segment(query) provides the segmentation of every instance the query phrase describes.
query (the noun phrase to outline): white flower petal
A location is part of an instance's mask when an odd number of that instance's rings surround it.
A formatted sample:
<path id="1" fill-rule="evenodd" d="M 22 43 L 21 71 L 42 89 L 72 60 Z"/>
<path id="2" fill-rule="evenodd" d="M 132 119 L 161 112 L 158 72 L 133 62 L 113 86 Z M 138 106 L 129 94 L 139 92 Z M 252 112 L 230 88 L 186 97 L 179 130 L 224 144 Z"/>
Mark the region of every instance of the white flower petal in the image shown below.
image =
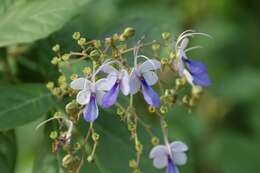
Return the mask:
<path id="1" fill-rule="evenodd" d="M 168 155 L 168 151 L 165 145 L 158 145 L 156 146 L 150 151 L 149 158 L 155 158 L 161 156 L 167 156 Z"/>
<path id="2" fill-rule="evenodd" d="M 163 156 L 159 156 L 155 158 L 154 157 L 153 163 L 154 167 L 158 169 L 161 169 L 166 167 L 168 163 L 168 159 L 166 155 L 161 155 Z"/>
<path id="3" fill-rule="evenodd" d="M 96 83 L 96 89 L 102 91 L 106 91 L 110 90 L 113 86 L 115 82 L 116 81 L 112 80 L 112 78 L 105 78 L 98 80 Z"/>
<path id="4" fill-rule="evenodd" d="M 172 142 L 170 145 L 170 149 L 171 147 L 172 152 L 183 152 L 188 150 L 188 146 L 184 143 L 180 141 L 174 141 L 176 142 Z"/>
<path id="5" fill-rule="evenodd" d="M 189 83 L 193 86 L 194 85 L 193 82 L 193 78 L 189 71 L 185 69 L 183 70 L 183 74 Z"/>
<path id="6" fill-rule="evenodd" d="M 128 73 L 126 70 L 122 70 L 123 76 L 121 80 L 120 87 L 121 90 L 124 95 L 128 95 L 130 91 L 130 81 Z"/>
<path id="7" fill-rule="evenodd" d="M 70 87 L 73 89 L 78 90 L 88 89 L 89 85 L 91 82 L 88 80 L 84 78 L 79 78 L 74 80 L 70 83 Z"/>
<path id="8" fill-rule="evenodd" d="M 105 93 L 104 91 L 98 90 L 97 89 L 96 95 L 96 99 L 98 104 L 101 105 L 102 105 L 102 100 Z"/>
<path id="9" fill-rule="evenodd" d="M 91 94 L 89 90 L 84 90 L 80 91 L 77 95 L 76 100 L 79 104 L 84 105 L 88 104 L 90 100 L 90 96 Z"/>
<path id="10" fill-rule="evenodd" d="M 102 71 L 109 74 L 114 73 L 115 74 L 119 73 L 117 72 L 119 71 L 112 66 L 107 64 L 108 65 L 104 65 L 102 68 Z"/>
<path id="11" fill-rule="evenodd" d="M 158 77 L 156 73 L 152 71 L 148 71 L 144 73 L 142 73 L 142 75 L 148 84 L 149 86 L 150 84 L 150 86 L 155 84 L 158 80 Z"/>
<path id="12" fill-rule="evenodd" d="M 141 73 L 148 72 L 146 71 L 156 70 L 161 68 L 161 64 L 160 61 L 153 59 L 145 61 L 143 64 L 141 64 L 139 68 Z"/>
<path id="13" fill-rule="evenodd" d="M 137 93 L 140 89 L 141 85 L 141 83 L 136 74 L 136 70 L 134 69 L 133 69 L 130 76 L 130 93 L 133 94 Z"/>
<path id="14" fill-rule="evenodd" d="M 178 165 L 182 165 L 186 164 L 187 160 L 187 156 L 186 153 L 182 152 L 173 152 L 173 159 L 175 164 Z"/>

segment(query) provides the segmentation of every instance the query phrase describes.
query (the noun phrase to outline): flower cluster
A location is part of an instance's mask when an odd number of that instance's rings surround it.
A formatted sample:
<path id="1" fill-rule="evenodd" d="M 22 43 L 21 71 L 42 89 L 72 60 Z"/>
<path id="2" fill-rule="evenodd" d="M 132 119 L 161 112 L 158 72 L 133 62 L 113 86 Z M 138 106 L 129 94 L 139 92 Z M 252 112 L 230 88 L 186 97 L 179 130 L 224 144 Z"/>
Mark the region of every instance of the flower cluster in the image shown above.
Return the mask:
<path id="1" fill-rule="evenodd" d="M 162 33 L 163 42 L 155 41 L 144 43 L 140 40 L 129 49 L 124 43 L 134 35 L 135 29 L 128 27 L 120 34 L 116 34 L 103 40 L 88 40 L 80 35 L 79 31 L 73 34 L 73 38 L 83 51 L 66 53 L 62 55 L 58 45 L 54 46 L 53 50 L 57 53 L 57 57 L 53 58 L 52 63 L 57 66 L 62 73 L 62 67 L 67 64 L 71 65 L 75 62 L 82 61 L 88 61 L 92 64 L 82 70 L 84 75 L 72 74 L 70 84 L 67 83 L 63 73 L 56 87 L 53 81 L 47 84 L 52 93 L 60 98 L 69 97 L 74 99 L 66 105 L 66 113 L 70 122 L 77 123 L 82 115 L 85 121 L 90 123 L 90 127 L 85 142 L 91 134 L 94 142 L 93 150 L 87 160 L 92 162 L 98 140 L 98 135 L 95 131 L 93 126 L 99 115 L 99 109 L 107 109 L 116 107 L 117 113 L 127 125 L 133 139 L 137 155 L 136 160 L 129 161 L 129 166 L 133 168 L 135 172 L 140 172 L 139 165 L 141 155 L 143 151 L 143 146 L 140 141 L 136 127 L 138 123 L 142 124 L 147 131 L 152 137 L 152 144 L 155 145 L 150 154 L 154 167 L 159 169 L 166 168 L 167 173 L 180 173 L 176 165 L 184 165 L 188 159 L 185 152 L 189 149 L 183 142 L 177 141 L 170 143 L 168 141 L 167 123 L 164 116 L 178 101 L 191 109 L 199 98 L 203 87 L 208 87 L 211 83 L 206 67 L 201 61 L 191 59 L 187 57 L 187 52 L 201 47 L 200 46 L 188 47 L 189 39 L 197 35 L 209 37 L 209 35 L 189 30 L 184 32 L 175 40 L 171 40 L 170 33 Z M 147 124 L 141 121 L 137 111 L 134 107 L 134 97 L 139 91 L 142 95 L 144 100 L 148 105 L 148 111 L 155 114 L 159 118 L 165 145 L 158 145 L 159 139 L 154 136 Z M 187 85 L 187 83 L 191 85 L 192 91 L 190 95 L 185 95 L 180 99 L 179 91 Z M 167 75 L 167 81 L 175 81 L 175 87 L 165 89 L 164 84 L 163 77 L 166 73 L 172 73 L 172 75 Z M 141 53 L 142 49 L 151 45 L 153 52 L 153 56 L 147 56 Z M 120 91 L 124 97 L 128 98 L 128 106 L 124 106 L 119 102 L 121 96 Z M 160 56 L 162 48 L 168 51 L 164 58 Z M 68 139 L 69 141 L 72 136 L 72 131 L 70 127 Z M 127 59 L 126 54 L 132 52 L 131 59 Z M 78 164 L 75 169 L 79 170 L 83 164 Z M 66 157 L 74 157 L 70 155 Z M 60 94 L 56 92 L 59 90 Z"/>

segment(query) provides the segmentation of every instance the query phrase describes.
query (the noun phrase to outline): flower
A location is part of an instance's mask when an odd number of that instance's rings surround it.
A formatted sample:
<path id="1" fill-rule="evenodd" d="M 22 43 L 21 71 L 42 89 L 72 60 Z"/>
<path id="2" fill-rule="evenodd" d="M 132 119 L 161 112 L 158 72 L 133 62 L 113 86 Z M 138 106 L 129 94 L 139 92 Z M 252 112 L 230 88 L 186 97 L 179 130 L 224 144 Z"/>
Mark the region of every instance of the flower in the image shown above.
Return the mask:
<path id="1" fill-rule="evenodd" d="M 155 84 L 158 80 L 158 77 L 154 70 L 160 69 L 161 65 L 159 61 L 153 59 L 151 60 L 147 59 L 149 60 L 147 60 L 139 66 L 135 66 L 132 70 L 130 77 L 130 93 L 133 94 L 137 93 L 140 89 L 141 87 L 145 101 L 150 105 L 155 107 L 159 107 L 160 105 L 160 98 L 158 94 L 153 90 L 151 86 Z"/>
<path id="2" fill-rule="evenodd" d="M 112 66 L 108 64 L 107 64 L 103 66 L 101 70 L 106 73 L 108 73 L 107 80 L 110 84 L 110 86 L 112 86 L 109 91 L 105 94 L 102 100 L 102 107 L 106 108 L 110 107 L 115 104 L 116 101 L 119 93 L 119 89 L 121 90 L 124 95 L 128 95 L 130 90 L 129 83 L 129 76 L 126 70 L 124 69 L 117 70 Z"/>
<path id="3" fill-rule="evenodd" d="M 107 82 L 107 79 L 101 79 L 96 82 L 92 82 L 85 78 L 79 78 L 75 80 L 74 80 L 71 82 L 70 87 L 76 90 L 80 90 L 77 95 L 76 100 L 79 104 L 84 105 L 86 105 L 83 112 L 84 119 L 88 122 L 93 122 L 97 119 L 99 112 L 98 108 L 97 103 L 101 105 L 101 102 L 103 97 L 105 93 L 106 90 L 107 92 L 110 88 L 110 86 Z"/>
<path id="4" fill-rule="evenodd" d="M 186 164 L 187 160 L 187 156 L 185 152 L 189 149 L 188 148 L 187 145 L 180 141 L 175 141 L 168 145 L 158 145 L 154 147 L 151 151 L 149 155 L 150 159 L 153 159 L 153 163 L 154 167 L 159 169 L 166 168 L 166 173 L 179 173 L 179 171 L 177 167 L 177 165 L 182 165 Z"/>
<path id="5" fill-rule="evenodd" d="M 186 49 L 187 46 L 189 41 L 188 37 L 190 37 L 194 35 L 202 35 L 210 37 L 209 35 L 202 33 L 198 33 L 191 31 L 186 31 L 179 36 L 175 45 L 176 57 L 177 59 L 173 61 L 174 68 L 178 70 L 180 76 L 184 76 L 191 85 L 195 85 L 199 86 L 206 87 L 211 85 L 211 81 L 209 78 L 208 73 L 206 67 L 201 61 L 193 60 L 189 59 L 186 54 L 186 52 L 187 52 L 194 49 L 201 48 L 200 46 L 197 46 Z"/>

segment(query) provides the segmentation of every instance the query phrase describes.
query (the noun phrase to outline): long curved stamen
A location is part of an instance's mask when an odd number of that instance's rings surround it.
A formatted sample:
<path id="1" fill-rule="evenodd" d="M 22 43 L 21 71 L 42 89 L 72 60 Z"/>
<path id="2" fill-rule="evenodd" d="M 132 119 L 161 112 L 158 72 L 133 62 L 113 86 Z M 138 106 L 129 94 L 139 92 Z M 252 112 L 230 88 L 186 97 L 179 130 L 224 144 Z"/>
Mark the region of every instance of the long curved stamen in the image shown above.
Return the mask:
<path id="1" fill-rule="evenodd" d="M 49 122 L 56 119 L 65 119 L 65 118 L 61 116 L 56 116 L 58 117 L 53 117 L 46 120 L 42 122 L 38 125 L 37 125 L 36 129 L 37 131 L 40 127 Z"/>
<path id="2" fill-rule="evenodd" d="M 96 71 L 92 76 L 93 77 L 95 77 L 102 69 L 105 65 L 110 65 L 116 63 L 120 66 L 121 70 L 123 68 L 123 64 L 119 61 L 117 60 L 109 61 L 112 59 L 109 59 L 105 61 Z"/>
<path id="3" fill-rule="evenodd" d="M 195 35 L 199 35 L 209 37 L 207 38 L 211 38 L 213 37 L 208 34 L 204 33 L 195 32 L 193 33 L 188 33 L 183 35 L 178 38 L 176 43 L 175 46 L 176 51 L 178 48 L 179 43 L 185 38 L 187 37 L 191 37 Z"/>
<path id="4" fill-rule="evenodd" d="M 154 68 L 156 68 L 154 63 L 147 57 L 143 55 L 139 55 L 138 54 L 137 59 L 141 57 L 144 58 L 152 64 Z"/>
<path id="5" fill-rule="evenodd" d="M 201 49 L 205 47 L 199 45 L 197 46 L 191 47 L 184 50 L 185 53 L 196 49 Z"/>

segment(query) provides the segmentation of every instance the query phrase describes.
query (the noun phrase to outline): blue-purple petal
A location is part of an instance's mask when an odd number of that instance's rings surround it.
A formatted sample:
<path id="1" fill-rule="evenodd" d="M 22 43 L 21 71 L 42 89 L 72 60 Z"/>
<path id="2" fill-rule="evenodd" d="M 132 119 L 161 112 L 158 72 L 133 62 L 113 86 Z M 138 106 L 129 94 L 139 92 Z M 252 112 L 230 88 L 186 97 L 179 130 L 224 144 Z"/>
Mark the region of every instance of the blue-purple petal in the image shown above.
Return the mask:
<path id="1" fill-rule="evenodd" d="M 98 109 L 96 101 L 96 98 L 93 94 L 90 99 L 90 100 L 89 104 L 85 106 L 83 114 L 84 118 L 87 122 L 93 122 L 97 119 L 98 115 Z"/>
<path id="2" fill-rule="evenodd" d="M 206 67 L 202 62 L 194 60 L 187 59 L 183 59 L 183 60 L 186 64 L 188 68 L 188 69 L 191 74 L 193 78 L 193 84 L 201 86 L 206 87 L 211 85 L 211 81 L 208 74 Z"/>
<path id="3" fill-rule="evenodd" d="M 173 159 L 168 158 L 168 162 L 166 170 L 166 173 L 179 173 L 179 171 L 177 167 L 172 160 Z"/>
<path id="4" fill-rule="evenodd" d="M 113 86 L 104 96 L 102 100 L 102 107 L 106 108 L 110 107 L 115 104 L 116 101 L 119 93 L 119 84 L 117 81 Z"/>
<path id="5" fill-rule="evenodd" d="M 146 79 L 141 79 L 142 87 L 142 91 L 145 101 L 150 105 L 154 107 L 160 107 L 160 98 L 158 94 L 153 90 L 151 86 L 149 86 L 145 80 Z"/>

